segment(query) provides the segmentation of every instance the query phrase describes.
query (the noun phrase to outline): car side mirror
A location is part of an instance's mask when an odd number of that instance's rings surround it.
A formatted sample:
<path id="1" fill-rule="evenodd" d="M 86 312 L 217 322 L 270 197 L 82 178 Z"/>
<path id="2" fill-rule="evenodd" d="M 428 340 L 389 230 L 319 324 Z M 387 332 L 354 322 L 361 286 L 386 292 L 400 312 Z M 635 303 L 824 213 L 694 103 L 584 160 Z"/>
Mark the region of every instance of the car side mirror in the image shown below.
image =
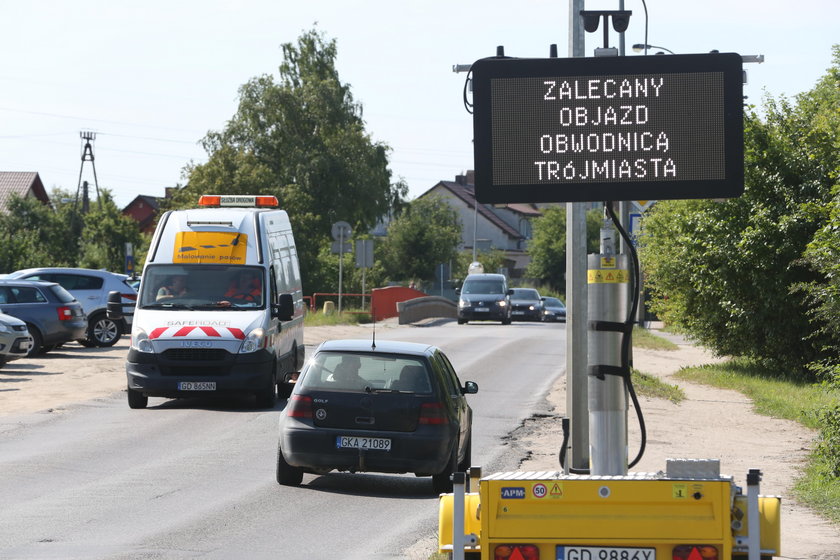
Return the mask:
<path id="1" fill-rule="evenodd" d="M 474 394 L 478 392 L 478 383 L 471 381 L 466 381 L 463 388 L 461 389 L 462 394 Z"/>
<path id="2" fill-rule="evenodd" d="M 461 289 L 460 287 L 456 287 L 455 289 L 455 293 L 456 295 L 460 295 L 461 291 Z"/>
<path id="3" fill-rule="evenodd" d="M 117 291 L 110 291 L 108 295 L 107 301 L 106 314 L 109 319 L 114 320 L 119 320 L 123 319 L 122 298 L 121 293 Z"/>
<path id="4" fill-rule="evenodd" d="M 507 295 L 512 296 L 514 294 L 514 290 L 512 289 L 508 289 L 506 293 Z"/>
<path id="5" fill-rule="evenodd" d="M 287 321 L 291 320 L 294 314 L 294 302 L 291 294 L 280 294 L 278 303 L 272 305 L 272 316 L 277 318 L 282 321 Z"/>

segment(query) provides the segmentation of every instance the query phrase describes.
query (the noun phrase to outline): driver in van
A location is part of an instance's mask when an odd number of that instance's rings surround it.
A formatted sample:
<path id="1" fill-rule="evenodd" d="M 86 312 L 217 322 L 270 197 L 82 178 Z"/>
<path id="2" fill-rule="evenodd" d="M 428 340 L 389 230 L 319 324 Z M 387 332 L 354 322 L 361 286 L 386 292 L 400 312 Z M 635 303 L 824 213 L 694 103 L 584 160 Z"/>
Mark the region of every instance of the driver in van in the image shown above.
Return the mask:
<path id="1" fill-rule="evenodd" d="M 183 296 L 187 294 L 187 276 L 182 274 L 177 274 L 169 277 L 167 281 L 158 291 L 156 297 L 157 301 Z"/>

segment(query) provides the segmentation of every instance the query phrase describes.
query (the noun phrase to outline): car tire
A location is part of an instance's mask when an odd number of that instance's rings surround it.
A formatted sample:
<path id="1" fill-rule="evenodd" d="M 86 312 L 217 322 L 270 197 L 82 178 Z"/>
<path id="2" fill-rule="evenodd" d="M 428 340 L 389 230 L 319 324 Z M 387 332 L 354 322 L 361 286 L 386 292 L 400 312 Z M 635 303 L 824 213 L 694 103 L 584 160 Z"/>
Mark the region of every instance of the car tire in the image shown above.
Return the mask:
<path id="1" fill-rule="evenodd" d="M 453 491 L 453 485 L 451 476 L 455 471 L 458 462 L 457 447 L 457 443 L 456 441 L 452 451 L 451 457 L 443 471 L 432 476 L 432 480 L 434 492 L 438 494 L 449 493 Z"/>
<path id="2" fill-rule="evenodd" d="M 87 339 L 77 339 L 76 342 L 82 346 L 88 348 L 94 347 L 95 346 L 92 342 Z"/>
<path id="3" fill-rule="evenodd" d="M 122 333 L 120 323 L 108 318 L 105 313 L 99 312 L 90 319 L 87 334 L 87 340 L 97 347 L 111 347 L 118 341 Z"/>
<path id="4" fill-rule="evenodd" d="M 149 397 L 138 391 L 128 388 L 127 390 L 128 402 L 130 409 L 143 409 L 147 407 L 148 403 L 148 398 Z"/>
<path id="5" fill-rule="evenodd" d="M 5 356 L 0 355 L 0 368 L 2 368 L 7 362 L 7 360 Z"/>
<path id="6" fill-rule="evenodd" d="M 36 357 L 42 353 L 43 338 L 40 332 L 36 327 L 30 324 L 27 324 L 28 330 L 30 335 L 32 339 L 32 344 L 26 356 L 29 357 Z"/>
<path id="7" fill-rule="evenodd" d="M 458 319 L 457 322 L 460 325 L 462 325 L 466 323 L 467 321 L 464 319 Z"/>
<path id="8" fill-rule="evenodd" d="M 464 458 L 458 465 L 458 472 L 463 472 L 468 473 L 471 466 L 472 459 L 471 458 L 471 432 L 466 441 Z"/>
<path id="9" fill-rule="evenodd" d="M 298 486 L 301 484 L 303 477 L 303 469 L 289 465 L 286 461 L 278 443 L 276 478 L 278 484 L 286 486 Z"/>
<path id="10" fill-rule="evenodd" d="M 501 323 L 503 324 L 501 325 L 510 325 L 511 323 L 511 319 L 509 316 L 508 318 L 502 319 Z"/>

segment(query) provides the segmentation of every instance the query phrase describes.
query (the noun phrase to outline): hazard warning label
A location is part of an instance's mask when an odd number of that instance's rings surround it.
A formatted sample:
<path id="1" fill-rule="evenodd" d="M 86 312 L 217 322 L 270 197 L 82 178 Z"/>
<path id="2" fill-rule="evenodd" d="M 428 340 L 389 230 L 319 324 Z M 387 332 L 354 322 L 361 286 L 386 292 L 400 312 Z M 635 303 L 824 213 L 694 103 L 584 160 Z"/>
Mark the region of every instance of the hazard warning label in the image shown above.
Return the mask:
<path id="1" fill-rule="evenodd" d="M 629 280 L 629 271 L 624 269 L 609 270 L 591 269 L 587 271 L 588 284 L 609 283 L 627 283 Z"/>

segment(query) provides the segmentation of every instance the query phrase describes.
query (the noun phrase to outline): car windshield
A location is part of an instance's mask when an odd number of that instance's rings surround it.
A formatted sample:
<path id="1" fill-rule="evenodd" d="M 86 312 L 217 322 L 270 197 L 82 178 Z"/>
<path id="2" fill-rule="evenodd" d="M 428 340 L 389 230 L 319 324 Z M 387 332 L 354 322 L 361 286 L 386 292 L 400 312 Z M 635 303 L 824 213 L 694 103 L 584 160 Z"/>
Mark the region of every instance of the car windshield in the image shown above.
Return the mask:
<path id="1" fill-rule="evenodd" d="M 546 306 L 555 307 L 565 307 L 564 305 L 559 299 L 551 297 L 547 297 L 544 302 Z"/>
<path id="2" fill-rule="evenodd" d="M 462 293 L 469 294 L 503 294 L 504 292 L 502 283 L 500 281 L 488 280 L 465 280 L 462 290 Z"/>
<path id="3" fill-rule="evenodd" d="M 138 304 L 140 308 L 216 309 L 250 309 L 264 307 L 264 295 L 262 270 L 258 267 L 212 265 L 178 265 L 169 264 L 148 266 L 144 268 Z"/>
<path id="4" fill-rule="evenodd" d="M 317 353 L 307 367 L 301 381 L 302 389 L 357 391 L 382 391 L 391 392 L 396 391 L 428 394 L 432 391 L 427 367 L 422 359 L 411 356 L 330 351 Z"/>
<path id="5" fill-rule="evenodd" d="M 525 299 L 536 300 L 541 299 L 537 291 L 532 289 L 514 289 L 514 293 L 512 297 L 518 299 Z"/>

